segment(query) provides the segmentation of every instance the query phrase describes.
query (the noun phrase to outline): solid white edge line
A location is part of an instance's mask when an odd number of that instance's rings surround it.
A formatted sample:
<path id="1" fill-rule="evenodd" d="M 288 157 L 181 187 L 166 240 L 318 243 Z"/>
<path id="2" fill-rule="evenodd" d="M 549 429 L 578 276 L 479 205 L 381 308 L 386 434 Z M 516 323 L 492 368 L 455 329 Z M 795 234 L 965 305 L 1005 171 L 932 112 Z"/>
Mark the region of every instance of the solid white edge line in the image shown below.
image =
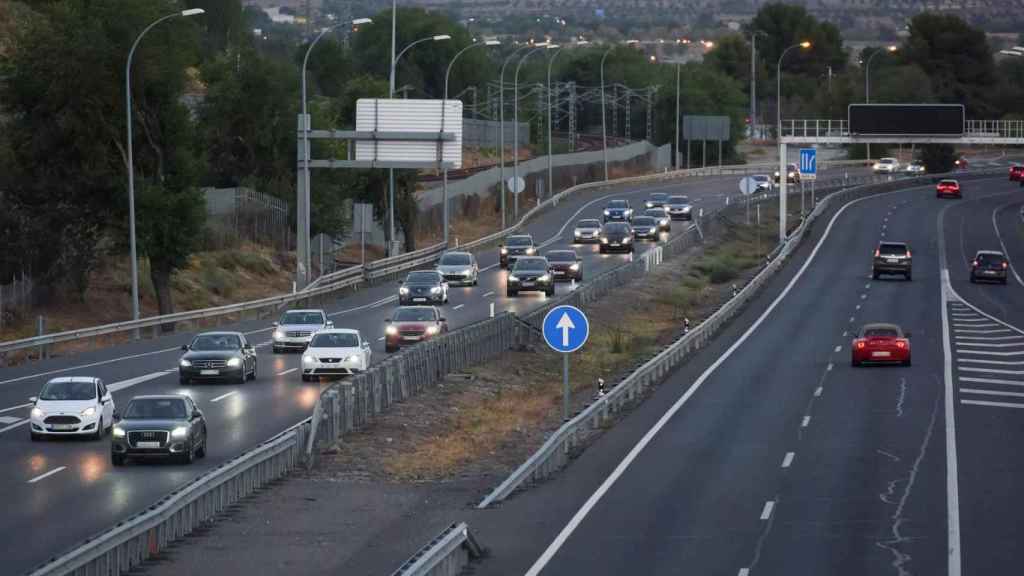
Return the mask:
<path id="1" fill-rule="evenodd" d="M 27 481 L 30 484 L 32 484 L 51 476 L 64 470 L 68 467 L 64 466 L 61 466 L 43 474 L 31 479 Z"/>
<path id="2" fill-rule="evenodd" d="M 998 407 L 1015 408 L 1024 409 L 1024 404 L 1019 404 L 1000 402 L 973 400 L 969 400 L 961 399 L 960 403 L 967 405 L 974 405 L 994 407 Z"/>
<path id="3" fill-rule="evenodd" d="M 212 402 L 218 402 L 224 399 L 234 395 L 238 393 L 237 389 L 234 391 L 228 392 L 219 396 L 216 397 L 210 400 Z"/>
<path id="4" fill-rule="evenodd" d="M 34 404 L 30 402 L 24 404 L 13 406 L 8 408 L 0 409 L 0 413 L 2 413 L 16 410 L 31 406 Z"/>
<path id="5" fill-rule="evenodd" d="M 278 376 L 282 376 L 294 372 L 298 370 L 298 368 L 290 368 L 292 369 L 285 370 L 276 374 Z"/>
<path id="6" fill-rule="evenodd" d="M 1010 264 L 1010 271 L 1020 286 L 1024 287 L 1024 282 L 1018 274 L 1016 268 L 1012 263 L 1009 253 L 1003 240 L 998 226 L 996 216 L 999 211 L 1013 204 L 1012 202 L 1001 205 L 992 211 L 992 223 L 998 240 L 1002 249 L 1004 256 Z"/>
<path id="7" fill-rule="evenodd" d="M 0 434 L 1 434 L 29 423 L 31 419 L 25 419 L 21 421 L 10 425 L 0 429 Z"/>
<path id="8" fill-rule="evenodd" d="M 605 494 L 674 415 L 681 409 L 718 367 L 726 361 L 760 326 L 794 287 L 814 260 L 818 252 L 828 238 L 835 223 L 846 209 L 863 201 L 912 190 L 909 188 L 865 197 L 853 200 L 842 206 L 831 219 L 818 242 L 801 267 L 782 291 L 743 334 L 701 374 L 687 390 L 637 443 L 573 516 L 567 524 L 525 574 L 525 576 L 538 576 L 544 568 Z"/>
<path id="9" fill-rule="evenodd" d="M 767 501 L 764 506 L 762 512 L 760 516 L 760 520 L 768 520 L 771 516 L 775 505 L 775 501 Z"/>
<path id="10" fill-rule="evenodd" d="M 937 217 L 937 227 L 939 248 L 940 296 L 943 342 L 944 410 L 946 456 L 947 524 L 947 576 L 961 576 L 962 566 L 960 533 L 958 465 L 956 444 L 954 384 L 952 370 L 952 351 L 949 314 L 950 310 L 949 302 L 952 289 L 947 260 L 944 229 L 944 216 L 949 207 L 941 209 Z M 963 299 L 957 298 L 958 302 L 963 303 Z"/>

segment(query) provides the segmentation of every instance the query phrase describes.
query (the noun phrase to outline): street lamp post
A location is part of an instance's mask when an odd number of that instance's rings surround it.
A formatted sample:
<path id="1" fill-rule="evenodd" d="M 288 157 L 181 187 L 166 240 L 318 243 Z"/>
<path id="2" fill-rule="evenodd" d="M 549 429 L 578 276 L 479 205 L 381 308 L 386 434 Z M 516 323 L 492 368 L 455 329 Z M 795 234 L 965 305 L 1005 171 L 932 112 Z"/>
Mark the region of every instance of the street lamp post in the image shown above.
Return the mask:
<path id="1" fill-rule="evenodd" d="M 500 70 L 499 93 L 499 163 L 500 167 L 499 172 L 499 185 L 502 220 L 502 229 L 507 228 L 506 209 L 505 176 L 505 162 L 504 158 L 505 154 L 504 125 L 504 75 L 506 67 L 511 61 L 520 51 L 531 47 L 531 44 L 526 44 L 514 50 L 505 60 Z"/>
<path id="2" fill-rule="evenodd" d="M 395 91 L 395 83 L 397 63 L 404 54 L 413 47 L 421 43 L 429 41 L 441 41 L 451 39 L 450 35 L 444 34 L 421 38 L 409 44 L 393 57 L 390 64 L 388 99 L 392 99 Z M 395 242 L 395 192 L 394 169 L 389 167 L 389 195 L 388 199 L 389 217 L 389 240 L 390 242 L 388 254 L 393 257 L 393 249 Z M 395 30 L 394 5 L 395 0 L 393 0 L 392 41 L 392 54 L 394 54 Z"/>
<path id="3" fill-rule="evenodd" d="M 164 21 L 177 17 L 188 17 L 205 13 L 204 9 L 194 8 L 165 15 L 149 24 L 136 38 L 131 47 L 126 61 L 125 74 L 126 116 L 127 139 L 126 158 L 128 167 L 129 218 L 131 273 L 132 315 L 133 320 L 138 320 L 140 316 L 140 308 L 136 238 L 133 150 L 131 80 L 131 66 L 134 53 L 142 38 L 153 28 Z M 137 330 L 134 335 L 139 336 Z"/>
<path id="4" fill-rule="evenodd" d="M 518 184 L 518 159 L 519 143 L 518 134 L 519 130 L 518 115 L 518 79 L 520 70 L 523 63 L 535 52 L 544 49 L 551 49 L 558 48 L 558 44 L 542 43 L 540 44 L 535 44 L 533 49 L 527 52 L 518 62 L 515 70 L 514 79 L 514 94 L 513 103 L 514 113 L 513 172 L 513 219 L 518 218 L 518 203 L 519 193 L 516 193 L 514 186 Z"/>
<path id="5" fill-rule="evenodd" d="M 873 59 L 880 54 L 887 52 L 892 53 L 898 49 L 896 45 L 891 45 L 883 49 L 881 48 L 876 49 L 868 58 L 865 62 L 865 103 L 870 103 L 870 66 Z M 867 160 L 871 160 L 871 154 L 870 141 L 866 145 L 866 152 Z"/>
<path id="6" fill-rule="evenodd" d="M 779 215 L 780 229 L 779 227 L 780 242 L 784 242 L 787 236 L 786 231 L 786 202 L 788 174 L 786 168 L 786 145 L 782 139 L 781 98 L 781 66 L 784 58 L 788 52 L 796 48 L 809 49 L 812 44 L 808 41 L 804 41 L 788 47 L 781 53 L 777 63 L 777 135 L 779 150 L 780 211 Z"/>
<path id="7" fill-rule="evenodd" d="M 445 121 L 446 103 L 448 99 L 449 89 L 449 81 L 452 68 L 456 61 L 463 53 L 472 48 L 478 46 L 490 46 L 499 45 L 501 41 L 493 40 L 473 43 L 465 47 L 454 55 L 447 68 L 445 76 L 444 93 L 442 104 L 441 132 L 445 132 Z M 443 176 L 443 224 L 444 228 L 443 237 L 446 248 L 449 242 L 449 218 L 448 185 L 448 169 L 442 154 L 441 156 Z M 443 143 L 440 145 L 443 151 Z"/>
<path id="8" fill-rule="evenodd" d="M 309 168 L 310 154 L 309 140 L 308 136 L 311 124 L 307 109 L 307 76 L 306 72 L 309 58 L 313 49 L 322 38 L 329 32 L 347 23 L 342 23 L 323 28 L 310 44 L 304 55 L 301 72 L 302 126 L 303 137 L 302 154 L 302 183 L 297 192 L 298 197 L 297 208 L 297 242 L 296 246 L 297 258 L 296 285 L 301 288 L 308 284 L 311 269 L 309 244 L 310 238 L 310 213 L 311 195 L 310 172 Z M 350 25 L 355 26 L 373 22 L 368 18 L 359 18 L 351 21 Z"/>
<path id="9" fill-rule="evenodd" d="M 603 157 L 604 179 L 606 182 L 609 178 L 608 165 L 607 136 L 605 94 L 604 69 L 605 60 L 612 50 L 616 47 L 613 45 L 606 50 L 602 56 L 600 63 L 600 83 L 601 101 L 602 123 L 602 143 Z M 640 43 L 637 39 L 626 40 L 625 44 L 630 45 Z"/>
<path id="10" fill-rule="evenodd" d="M 676 170 L 680 170 L 680 160 L 681 156 L 680 149 L 680 87 L 681 65 L 681 61 L 676 61 L 676 80 L 675 117 L 675 152 L 673 165 Z"/>
<path id="11" fill-rule="evenodd" d="M 547 124 L 548 132 L 547 136 L 548 160 L 548 197 L 551 197 L 553 193 L 553 170 L 552 111 L 551 80 L 552 68 L 555 60 L 559 54 L 562 48 L 557 48 L 552 54 L 549 60 L 547 70 Z M 580 42 L 581 45 L 587 42 Z"/>

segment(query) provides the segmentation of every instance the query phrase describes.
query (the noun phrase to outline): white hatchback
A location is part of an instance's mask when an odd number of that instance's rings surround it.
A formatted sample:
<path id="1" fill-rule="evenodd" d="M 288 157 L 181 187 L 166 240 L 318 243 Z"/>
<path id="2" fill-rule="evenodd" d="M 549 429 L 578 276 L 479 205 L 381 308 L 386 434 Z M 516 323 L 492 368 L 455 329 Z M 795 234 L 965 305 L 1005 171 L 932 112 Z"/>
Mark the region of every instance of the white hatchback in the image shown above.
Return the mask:
<path id="1" fill-rule="evenodd" d="M 88 435 L 95 439 L 100 439 L 113 424 L 114 402 L 110 392 L 99 378 L 91 377 L 63 377 L 50 380 L 44 386 L 39 396 L 30 399 L 33 403 L 30 415 L 30 426 L 31 438 L 34 442 L 44 436 Z"/>
<path id="2" fill-rule="evenodd" d="M 895 158 L 887 157 L 879 159 L 879 161 L 873 165 L 873 171 L 876 173 L 886 173 L 891 174 L 897 172 L 900 166 L 898 160 Z"/>
<path id="3" fill-rule="evenodd" d="M 302 358 L 302 381 L 309 381 L 322 376 L 343 376 L 365 371 L 369 367 L 372 353 L 369 342 L 362 338 L 359 330 L 351 329 L 332 328 L 316 332 Z"/>

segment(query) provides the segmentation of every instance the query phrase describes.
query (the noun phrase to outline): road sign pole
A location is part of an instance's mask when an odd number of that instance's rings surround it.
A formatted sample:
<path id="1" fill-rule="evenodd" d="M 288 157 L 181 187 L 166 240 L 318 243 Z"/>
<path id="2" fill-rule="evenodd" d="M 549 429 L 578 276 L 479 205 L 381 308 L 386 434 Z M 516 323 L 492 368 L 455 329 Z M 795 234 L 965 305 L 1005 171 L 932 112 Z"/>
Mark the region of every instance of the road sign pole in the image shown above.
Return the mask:
<path id="1" fill-rule="evenodd" d="M 571 395 L 569 384 L 569 354 L 565 353 L 563 355 L 563 421 L 568 421 L 570 409 L 570 393 Z"/>

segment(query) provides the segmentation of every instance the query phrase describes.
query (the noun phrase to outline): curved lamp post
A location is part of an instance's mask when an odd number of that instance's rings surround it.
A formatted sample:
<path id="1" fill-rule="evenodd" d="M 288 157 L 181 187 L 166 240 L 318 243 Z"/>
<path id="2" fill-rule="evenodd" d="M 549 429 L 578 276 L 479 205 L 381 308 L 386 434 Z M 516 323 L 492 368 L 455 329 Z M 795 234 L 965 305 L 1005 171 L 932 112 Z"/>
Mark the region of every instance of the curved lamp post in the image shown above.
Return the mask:
<path id="1" fill-rule="evenodd" d="M 602 122 L 602 141 L 603 157 L 604 179 L 606 182 L 609 178 L 608 169 L 607 140 L 606 114 L 605 95 L 604 70 L 604 64 L 607 57 L 616 46 L 613 45 L 606 50 L 601 59 L 600 64 L 600 82 L 601 100 Z M 639 40 L 632 39 L 625 42 L 626 45 L 638 44 Z"/>
<path id="2" fill-rule="evenodd" d="M 506 67 L 516 55 L 522 50 L 533 47 L 533 45 L 526 44 L 514 50 L 505 60 L 500 70 L 499 93 L 499 180 L 500 199 L 502 218 L 502 230 L 507 226 L 506 210 L 505 175 L 505 163 L 504 158 L 505 154 L 504 125 L 504 75 Z"/>
<path id="3" fill-rule="evenodd" d="M 781 97 L 781 66 L 784 58 L 789 51 L 799 48 L 808 50 L 811 46 L 811 42 L 805 41 L 788 47 L 781 53 L 777 63 L 777 137 L 779 145 L 779 166 L 780 197 L 779 230 L 780 242 L 784 242 L 787 236 L 786 229 L 787 173 L 786 168 L 785 145 L 782 140 Z"/>
<path id="4" fill-rule="evenodd" d="M 870 103 L 870 66 L 873 59 L 880 54 L 889 53 L 895 53 L 899 48 L 893 44 L 887 47 L 876 49 L 868 58 L 865 62 L 865 103 Z M 871 147 L 870 143 L 866 143 L 866 152 L 867 160 L 871 160 Z"/>
<path id="5" fill-rule="evenodd" d="M 517 64 L 514 77 L 514 97 L 513 101 L 514 115 L 514 137 L 513 150 L 514 154 L 513 163 L 513 185 L 518 184 L 518 156 L 519 147 L 518 130 L 519 126 L 518 119 L 518 79 L 520 70 L 523 63 L 534 53 L 540 50 L 558 48 L 558 44 L 542 43 L 534 45 L 534 49 L 529 51 L 521 58 Z M 518 218 L 518 203 L 519 193 L 514 192 L 513 213 L 513 219 Z"/>

